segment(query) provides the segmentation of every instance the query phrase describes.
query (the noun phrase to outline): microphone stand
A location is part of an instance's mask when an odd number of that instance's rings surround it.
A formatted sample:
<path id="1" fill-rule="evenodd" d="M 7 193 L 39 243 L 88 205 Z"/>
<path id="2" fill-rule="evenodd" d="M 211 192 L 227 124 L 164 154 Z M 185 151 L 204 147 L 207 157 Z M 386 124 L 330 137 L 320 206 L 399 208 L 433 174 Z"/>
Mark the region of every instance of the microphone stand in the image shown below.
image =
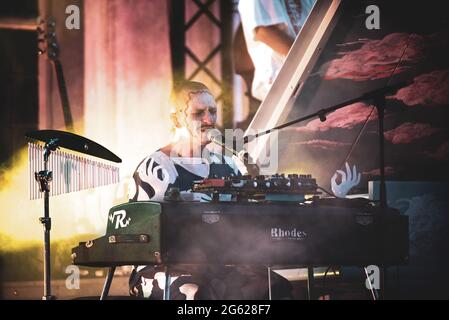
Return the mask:
<path id="1" fill-rule="evenodd" d="M 309 119 L 318 118 L 323 122 L 326 121 L 326 115 L 329 113 L 345 107 L 354 103 L 367 100 L 373 100 L 373 101 L 378 113 L 379 143 L 379 158 L 380 180 L 380 204 L 381 220 L 384 220 L 386 208 L 387 208 L 387 195 L 385 179 L 385 172 L 384 168 L 385 164 L 384 126 L 385 100 L 385 95 L 394 93 L 401 88 L 410 85 L 412 81 L 405 81 L 397 84 L 385 87 L 368 92 L 356 98 L 345 101 L 334 106 L 322 109 L 316 112 L 288 122 L 256 134 L 244 137 L 244 144 L 250 142 L 259 137 L 270 133 L 276 130 L 279 130 Z M 386 267 L 383 261 L 380 267 L 380 282 L 379 295 L 381 299 L 385 299 L 386 277 Z M 382 242 L 382 249 L 385 249 L 386 244 Z"/>
<path id="2" fill-rule="evenodd" d="M 239 152 L 236 150 L 227 146 L 224 142 L 217 139 L 213 136 L 212 136 L 208 139 L 212 142 L 220 146 L 230 152 L 235 156 L 241 161 L 242 161 L 246 168 L 249 175 L 254 176 L 254 177 L 259 175 L 260 171 L 260 169 L 256 163 L 249 163 L 251 162 L 249 161 L 253 162 L 249 154 L 246 150 L 243 149 Z"/>
<path id="3" fill-rule="evenodd" d="M 387 195 L 385 179 L 385 172 L 384 168 L 385 164 L 384 141 L 385 143 L 384 134 L 384 122 L 385 106 L 386 102 L 385 100 L 385 96 L 377 96 L 374 101 L 378 114 L 379 136 L 379 159 L 380 179 L 379 196 L 381 212 L 381 220 L 386 219 L 385 214 L 387 207 Z M 381 300 L 385 299 L 386 293 L 386 286 L 387 268 L 383 262 L 379 269 L 379 280 L 380 288 L 378 288 L 378 295 Z M 382 241 L 381 246 L 382 252 L 385 252 L 385 248 L 386 244 Z"/>
<path id="4" fill-rule="evenodd" d="M 411 82 L 402 82 L 391 86 L 385 87 L 368 92 L 356 98 L 345 101 L 334 106 L 322 109 L 316 112 L 294 120 L 285 123 L 267 130 L 261 132 L 254 135 L 251 135 L 244 137 L 244 144 L 250 142 L 259 137 L 284 128 L 303 121 L 315 118 L 319 118 L 322 122 L 326 121 L 326 114 L 337 110 L 360 101 L 376 99 L 379 97 L 383 97 L 387 94 L 392 94 L 397 90 L 403 87 L 407 86 L 411 84 Z M 383 156 L 383 150 L 382 153 Z"/>

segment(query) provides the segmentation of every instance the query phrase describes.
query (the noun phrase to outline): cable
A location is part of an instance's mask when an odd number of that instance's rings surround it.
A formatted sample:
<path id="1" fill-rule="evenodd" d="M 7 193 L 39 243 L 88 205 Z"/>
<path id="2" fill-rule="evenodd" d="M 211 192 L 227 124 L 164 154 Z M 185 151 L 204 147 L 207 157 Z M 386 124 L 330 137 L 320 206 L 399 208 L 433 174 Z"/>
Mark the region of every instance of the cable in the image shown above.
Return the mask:
<path id="1" fill-rule="evenodd" d="M 327 274 L 330 270 L 332 267 L 333 266 L 328 266 L 328 267 L 325 272 L 323 278 L 323 292 L 325 291 L 326 285 L 326 278 Z"/>
<path id="2" fill-rule="evenodd" d="M 351 146 L 349 151 L 340 167 L 341 168 L 343 168 L 345 164 L 348 160 L 354 149 L 359 140 L 360 140 L 362 132 L 365 128 L 374 110 L 375 106 L 371 106 L 371 110 L 364 122 Z"/>
<path id="3" fill-rule="evenodd" d="M 335 266 L 328 266 L 328 267 L 325 272 L 323 278 L 323 286 L 322 290 L 324 295 L 325 295 L 326 283 L 326 279 L 327 275 L 331 268 L 333 273 L 335 275 L 336 275 L 336 271 L 334 267 Z"/>
<path id="4" fill-rule="evenodd" d="M 324 192 L 333 197 L 335 197 L 335 195 L 331 193 L 331 192 L 322 187 L 318 186 L 317 185 L 317 189 L 324 191 Z"/>
<path id="5" fill-rule="evenodd" d="M 372 106 L 371 112 L 369 114 L 365 120 L 365 121 L 362 127 L 359 131 L 354 141 L 351 145 L 351 147 L 347 155 L 339 168 L 343 168 L 345 164 L 348 160 L 353 151 L 355 146 L 360 139 L 363 130 L 366 126 L 374 110 L 375 106 Z M 394 68 L 385 86 L 386 88 L 390 84 L 391 80 L 400 64 L 407 49 L 410 43 L 411 34 L 409 34 L 407 41 L 407 43 L 400 57 L 398 62 Z"/>

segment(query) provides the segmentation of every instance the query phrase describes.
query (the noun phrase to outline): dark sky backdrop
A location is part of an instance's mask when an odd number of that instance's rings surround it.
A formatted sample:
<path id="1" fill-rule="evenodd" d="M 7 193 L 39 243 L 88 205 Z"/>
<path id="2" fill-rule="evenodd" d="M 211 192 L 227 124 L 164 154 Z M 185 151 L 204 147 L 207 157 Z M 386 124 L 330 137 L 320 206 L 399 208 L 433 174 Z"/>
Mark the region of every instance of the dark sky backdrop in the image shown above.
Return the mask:
<path id="1" fill-rule="evenodd" d="M 449 132 L 447 122 L 449 118 L 449 49 L 448 16 L 443 9 L 436 6 L 437 2 L 415 3 L 408 1 L 394 1 L 360 2 L 358 7 L 352 0 L 345 10 L 324 49 L 314 69 L 287 120 L 291 120 L 361 95 L 366 92 L 408 79 L 413 80 L 412 84 L 387 97 L 385 124 L 386 175 L 388 180 L 449 180 Z M 378 178 L 378 130 L 377 111 L 370 106 L 371 101 L 365 101 L 329 114 L 326 123 L 315 120 L 289 128 L 280 133 L 280 171 L 294 171 L 298 168 L 315 176 L 323 187 L 329 187 L 331 178 L 335 171 L 344 167 L 345 160 L 355 165 L 362 174 L 362 180 L 355 192 L 367 192 L 367 181 Z M 368 30 L 365 26 L 366 15 L 365 10 L 366 6 L 373 3 L 378 5 L 380 12 L 380 30 Z"/>

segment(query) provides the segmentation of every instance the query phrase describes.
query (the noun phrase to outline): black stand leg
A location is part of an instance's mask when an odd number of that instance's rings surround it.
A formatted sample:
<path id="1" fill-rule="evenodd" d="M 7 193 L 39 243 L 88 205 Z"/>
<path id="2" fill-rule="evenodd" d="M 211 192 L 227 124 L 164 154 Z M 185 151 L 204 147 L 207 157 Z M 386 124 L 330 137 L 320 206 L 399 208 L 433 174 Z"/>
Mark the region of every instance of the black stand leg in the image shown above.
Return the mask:
<path id="1" fill-rule="evenodd" d="M 110 288 L 112 282 L 116 267 L 115 266 L 109 268 L 108 272 L 104 285 L 101 295 L 100 300 L 106 300 L 104 299 L 108 296 Z"/>
<path id="2" fill-rule="evenodd" d="M 383 300 L 387 299 L 386 298 L 387 288 L 386 289 L 387 277 L 387 268 L 385 265 L 381 265 L 379 269 L 380 277 L 380 287 L 378 291 L 379 293 L 379 298 Z"/>
<path id="3" fill-rule="evenodd" d="M 268 279 L 268 299 L 271 300 L 272 300 L 272 295 L 271 278 L 271 270 L 270 266 L 267 267 Z"/>
<path id="4" fill-rule="evenodd" d="M 385 100 L 385 96 L 382 95 L 375 98 L 374 102 L 376 106 L 378 114 L 379 134 L 379 158 L 380 180 L 379 198 L 380 202 L 381 212 L 381 221 L 385 221 L 384 217 L 387 206 L 387 195 L 385 179 L 385 172 L 384 168 L 385 164 L 385 153 L 384 148 L 385 144 L 384 133 L 384 122 L 385 106 L 386 102 Z M 385 299 L 386 291 L 386 268 L 383 260 L 380 266 L 380 278 L 379 299 Z M 387 248 L 384 239 L 380 239 L 381 243 L 381 252 L 384 254 Z"/>
<path id="5" fill-rule="evenodd" d="M 44 217 L 39 219 L 42 224 L 43 224 L 44 228 L 44 295 L 41 300 L 53 300 L 57 298 L 51 295 L 51 283 L 50 250 L 50 240 L 51 220 L 48 216 L 48 192 L 45 192 L 45 201 L 47 204 L 45 207 L 45 212 L 46 212 Z"/>
<path id="6" fill-rule="evenodd" d="M 49 192 L 47 188 L 44 194 L 44 216 L 39 219 L 43 225 L 44 229 L 44 295 L 41 300 L 54 300 L 56 297 L 51 295 L 51 271 L 50 262 L 51 264 L 50 257 L 50 241 L 51 219 L 49 216 Z M 47 171 L 47 164 L 45 161 L 45 171 Z"/>
<path id="7" fill-rule="evenodd" d="M 163 300 L 170 300 L 170 288 L 171 280 L 170 271 L 168 266 L 166 266 L 165 273 L 165 282 L 164 293 Z"/>
<path id="8" fill-rule="evenodd" d="M 385 176 L 385 172 L 384 167 L 385 163 L 384 138 L 384 121 L 385 97 L 381 96 L 375 99 L 375 103 L 377 110 L 378 115 L 379 137 L 379 159 L 380 181 L 380 192 L 379 197 L 381 208 L 384 209 L 387 207 L 386 192 Z"/>
<path id="9" fill-rule="evenodd" d="M 35 178 L 39 185 L 40 191 L 44 193 L 44 217 L 39 218 L 39 221 L 43 224 L 44 230 L 44 295 L 41 300 L 53 300 L 57 298 L 51 295 L 51 270 L 50 247 L 50 242 L 51 220 L 49 212 L 49 205 L 50 187 L 49 185 L 52 180 L 52 172 L 48 170 L 48 159 L 52 151 L 56 151 L 57 147 L 58 139 L 52 139 L 44 146 L 44 170 L 35 173 Z"/>
<path id="10" fill-rule="evenodd" d="M 307 281 L 308 289 L 308 300 L 314 300 L 314 271 L 313 267 L 309 267 L 307 268 L 308 272 L 308 277 Z"/>

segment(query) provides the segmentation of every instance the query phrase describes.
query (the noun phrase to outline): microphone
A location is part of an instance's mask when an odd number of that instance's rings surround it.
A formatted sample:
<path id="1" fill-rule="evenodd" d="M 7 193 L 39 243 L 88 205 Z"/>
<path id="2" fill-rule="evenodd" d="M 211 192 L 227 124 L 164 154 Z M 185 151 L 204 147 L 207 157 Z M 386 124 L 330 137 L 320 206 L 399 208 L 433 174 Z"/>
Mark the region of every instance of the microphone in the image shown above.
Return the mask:
<path id="1" fill-rule="evenodd" d="M 247 168 L 249 174 L 255 176 L 259 174 L 259 167 L 255 164 L 249 164 L 250 160 L 252 160 L 248 152 L 244 149 L 238 151 L 234 149 L 229 147 L 224 143 L 222 133 L 217 129 L 215 128 L 208 131 L 206 135 L 207 140 L 220 146 L 229 151 L 239 159 Z"/>
<path id="2" fill-rule="evenodd" d="M 215 142 L 215 141 L 217 137 L 222 135 L 220 131 L 218 129 L 214 128 L 207 131 L 206 137 L 207 141 L 211 142 Z"/>
<path id="3" fill-rule="evenodd" d="M 238 151 L 232 148 L 226 147 L 224 141 L 222 133 L 217 129 L 216 128 L 212 129 L 211 129 L 207 132 L 206 137 L 207 141 L 216 143 L 222 146 L 227 148 L 230 151 L 234 151 L 233 153 L 237 155 L 240 151 Z M 248 143 L 256 138 L 256 136 L 246 136 L 242 138 L 244 139 L 238 139 L 234 137 L 233 138 L 232 145 L 243 145 Z"/>
<path id="4" fill-rule="evenodd" d="M 239 154 L 235 149 L 231 148 L 230 148 L 224 143 L 222 138 L 222 134 L 218 129 L 214 128 L 209 130 L 206 135 L 206 140 L 221 146 L 232 153 L 233 154 L 238 157 L 240 155 Z"/>

